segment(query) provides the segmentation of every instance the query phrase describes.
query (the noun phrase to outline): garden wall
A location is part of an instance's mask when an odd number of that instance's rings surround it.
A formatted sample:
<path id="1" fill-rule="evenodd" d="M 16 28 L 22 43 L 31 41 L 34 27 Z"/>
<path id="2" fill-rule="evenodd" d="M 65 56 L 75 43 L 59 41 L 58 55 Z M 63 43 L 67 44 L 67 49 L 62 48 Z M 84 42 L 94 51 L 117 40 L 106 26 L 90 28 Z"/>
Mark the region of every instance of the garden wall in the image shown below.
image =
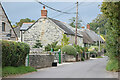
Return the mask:
<path id="1" fill-rule="evenodd" d="M 52 63 L 54 60 L 54 55 L 40 54 L 30 54 L 29 57 L 29 64 L 31 67 L 38 68 L 51 67 L 52 67 Z"/>

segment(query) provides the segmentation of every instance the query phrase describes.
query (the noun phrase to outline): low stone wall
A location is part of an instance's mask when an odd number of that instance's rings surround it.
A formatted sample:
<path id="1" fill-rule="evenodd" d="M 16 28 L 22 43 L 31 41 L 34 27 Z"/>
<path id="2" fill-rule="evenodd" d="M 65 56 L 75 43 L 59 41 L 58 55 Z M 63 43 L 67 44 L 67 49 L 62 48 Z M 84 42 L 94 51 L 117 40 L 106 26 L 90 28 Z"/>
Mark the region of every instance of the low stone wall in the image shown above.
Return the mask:
<path id="1" fill-rule="evenodd" d="M 54 55 L 50 55 L 42 54 L 35 54 L 37 55 L 33 54 L 30 54 L 29 57 L 29 64 L 31 67 L 38 68 L 51 67 L 52 65 L 53 60 L 54 62 Z"/>
<path id="2" fill-rule="evenodd" d="M 30 50 L 30 54 L 42 54 L 43 53 L 43 49 L 41 48 L 31 48 Z"/>
<path id="3" fill-rule="evenodd" d="M 65 54 L 64 57 L 65 55 L 65 62 L 75 62 L 76 61 L 76 57 L 73 55 L 69 55 Z"/>

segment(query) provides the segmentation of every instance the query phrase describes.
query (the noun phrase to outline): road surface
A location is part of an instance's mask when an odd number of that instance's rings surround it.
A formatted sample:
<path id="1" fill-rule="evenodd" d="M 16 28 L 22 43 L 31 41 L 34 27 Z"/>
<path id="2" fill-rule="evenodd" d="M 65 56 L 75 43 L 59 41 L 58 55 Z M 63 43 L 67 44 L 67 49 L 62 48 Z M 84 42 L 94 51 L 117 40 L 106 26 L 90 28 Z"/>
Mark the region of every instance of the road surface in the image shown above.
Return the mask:
<path id="1" fill-rule="evenodd" d="M 109 72 L 105 70 L 106 65 L 107 61 L 107 57 L 103 57 L 105 58 L 92 59 L 80 62 L 65 63 L 62 65 L 57 66 L 59 67 L 53 67 L 40 69 L 36 72 L 26 74 L 18 76 L 16 77 L 19 78 L 118 78 L 118 73 L 114 72 Z"/>

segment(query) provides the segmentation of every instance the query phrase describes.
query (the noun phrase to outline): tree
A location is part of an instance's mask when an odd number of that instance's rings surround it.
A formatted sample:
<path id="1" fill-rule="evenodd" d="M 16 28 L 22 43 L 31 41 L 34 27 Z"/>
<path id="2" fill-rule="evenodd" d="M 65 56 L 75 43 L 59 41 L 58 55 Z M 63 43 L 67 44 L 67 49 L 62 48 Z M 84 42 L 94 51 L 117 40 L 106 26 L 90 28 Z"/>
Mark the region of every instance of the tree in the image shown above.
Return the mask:
<path id="1" fill-rule="evenodd" d="M 21 27 L 24 22 L 35 22 L 35 20 L 32 20 L 28 18 L 24 18 L 26 19 L 22 19 L 18 22 L 15 22 L 17 23 L 13 26 L 17 27 L 20 26 Z"/>
<path id="2" fill-rule="evenodd" d="M 76 18 L 74 17 L 71 18 L 73 19 L 69 19 L 70 23 L 69 25 L 73 27 L 74 29 L 76 26 Z M 76 28 L 80 28 L 81 26 L 81 24 L 82 20 L 79 20 L 78 23 L 78 27 Z"/>
<path id="3" fill-rule="evenodd" d="M 39 48 L 43 46 L 40 41 L 41 40 L 36 40 L 36 42 L 34 46 L 32 47 L 35 48 Z"/>
<path id="4" fill-rule="evenodd" d="M 67 34 L 63 34 L 63 37 L 61 43 L 62 47 L 69 44 L 69 38 L 65 35 Z"/>
<path id="5" fill-rule="evenodd" d="M 101 10 L 105 16 L 107 18 L 108 18 L 107 24 L 105 25 L 107 28 L 107 32 L 106 45 L 106 49 L 110 60 L 107 67 L 108 67 L 110 68 L 106 68 L 109 70 L 113 70 L 118 71 L 119 68 L 120 70 L 120 66 L 118 66 L 118 60 L 120 60 L 120 45 L 119 47 L 120 43 L 120 20 L 119 22 L 120 18 L 120 2 L 103 2 L 102 5 Z M 108 66 L 114 66 L 111 68 Z M 113 65 L 111 64 L 115 64 Z M 115 65 L 116 64 L 116 67 Z"/>
<path id="6" fill-rule="evenodd" d="M 90 26 L 91 30 L 92 30 L 96 32 L 97 33 L 98 32 L 97 28 L 99 27 L 100 28 L 100 32 L 101 34 L 105 34 L 105 28 L 106 30 L 105 25 L 106 24 L 108 19 L 106 18 L 104 14 L 99 14 L 90 24 L 91 28 Z"/>

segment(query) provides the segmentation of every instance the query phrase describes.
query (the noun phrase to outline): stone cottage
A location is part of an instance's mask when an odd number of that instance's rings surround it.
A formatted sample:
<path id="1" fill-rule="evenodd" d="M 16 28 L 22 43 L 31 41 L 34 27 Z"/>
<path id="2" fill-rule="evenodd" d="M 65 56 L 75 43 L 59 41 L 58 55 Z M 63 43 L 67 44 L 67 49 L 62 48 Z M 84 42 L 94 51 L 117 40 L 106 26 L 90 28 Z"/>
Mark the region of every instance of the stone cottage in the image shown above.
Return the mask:
<path id="1" fill-rule="evenodd" d="M 3 9 L 1 2 L 0 4 L 0 39 L 5 40 L 17 40 L 17 35 L 14 30 L 5 12 L 4 7 Z"/>
<path id="2" fill-rule="evenodd" d="M 73 45 L 75 41 L 75 32 L 70 29 L 67 24 L 64 23 L 60 21 L 47 17 L 47 10 L 45 8 L 44 6 L 43 9 L 41 11 L 41 16 L 35 23 L 31 24 L 31 23 L 26 24 L 28 23 L 23 24 L 23 25 L 20 30 L 21 30 L 21 40 L 24 42 L 29 44 L 31 48 L 34 44 L 35 46 L 36 40 L 40 40 L 44 47 L 45 46 L 48 44 L 51 44 L 53 42 L 58 41 L 58 45 L 62 44 L 61 43 L 61 38 L 62 40 L 63 36 L 62 34 L 66 34 L 69 39 L 70 45 Z M 81 46 L 83 46 L 83 36 L 80 34 L 78 34 L 77 37 L 77 44 Z M 29 26 L 26 26 L 27 25 Z"/>

